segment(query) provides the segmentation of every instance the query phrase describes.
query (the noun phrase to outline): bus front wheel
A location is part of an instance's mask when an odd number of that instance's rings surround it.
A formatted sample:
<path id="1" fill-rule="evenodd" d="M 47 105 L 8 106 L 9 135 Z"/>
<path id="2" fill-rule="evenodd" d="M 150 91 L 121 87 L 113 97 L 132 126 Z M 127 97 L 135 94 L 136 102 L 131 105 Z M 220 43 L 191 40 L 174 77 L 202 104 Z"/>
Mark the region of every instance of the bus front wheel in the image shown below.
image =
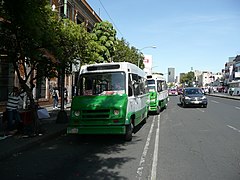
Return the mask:
<path id="1" fill-rule="evenodd" d="M 132 139 L 133 128 L 133 124 L 132 123 L 127 125 L 126 126 L 125 140 L 127 141 L 131 141 Z"/>
<path id="2" fill-rule="evenodd" d="M 156 115 L 157 113 L 157 115 L 160 114 L 161 108 L 159 104 L 157 107 Z"/>

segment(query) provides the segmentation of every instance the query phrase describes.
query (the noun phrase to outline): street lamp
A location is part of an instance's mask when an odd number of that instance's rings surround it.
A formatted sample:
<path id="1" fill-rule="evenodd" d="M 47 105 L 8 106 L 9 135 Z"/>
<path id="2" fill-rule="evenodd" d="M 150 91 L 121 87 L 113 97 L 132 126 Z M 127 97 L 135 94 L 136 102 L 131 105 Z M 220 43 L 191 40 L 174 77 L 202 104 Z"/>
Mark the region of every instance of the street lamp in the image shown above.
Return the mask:
<path id="1" fill-rule="evenodd" d="M 142 48 L 138 51 L 142 51 L 143 49 L 150 48 L 158 48 L 155 46 L 147 46 Z M 138 66 L 139 68 L 140 61 L 140 57 L 138 60 Z"/>

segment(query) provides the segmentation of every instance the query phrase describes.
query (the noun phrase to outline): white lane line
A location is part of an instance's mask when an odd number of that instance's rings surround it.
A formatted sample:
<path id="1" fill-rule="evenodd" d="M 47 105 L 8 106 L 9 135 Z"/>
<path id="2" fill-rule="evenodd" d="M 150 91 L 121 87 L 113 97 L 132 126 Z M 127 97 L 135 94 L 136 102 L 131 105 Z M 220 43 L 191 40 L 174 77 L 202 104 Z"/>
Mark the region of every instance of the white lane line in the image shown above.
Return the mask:
<path id="1" fill-rule="evenodd" d="M 210 101 L 213 102 L 217 104 L 220 102 L 212 100 Z"/>
<path id="2" fill-rule="evenodd" d="M 228 125 L 227 124 L 228 127 L 240 133 L 240 130 L 232 126 Z"/>
<path id="3" fill-rule="evenodd" d="M 235 107 L 235 108 L 240 110 L 240 107 Z"/>
<path id="4" fill-rule="evenodd" d="M 151 180 L 155 180 L 157 179 L 156 176 L 157 178 L 156 174 L 157 170 L 158 159 L 158 155 L 159 139 L 159 133 L 160 119 L 160 115 L 158 115 L 158 123 L 156 131 L 155 144 L 154 151 L 153 160 L 152 167 L 151 176 Z"/>
<path id="5" fill-rule="evenodd" d="M 144 167 L 145 159 L 148 151 L 151 138 L 151 137 L 153 130 L 155 120 L 155 116 L 154 115 L 150 130 L 148 134 L 147 140 L 145 144 L 145 146 L 143 152 L 141 156 L 140 162 L 137 170 L 137 179 L 141 180 L 140 179 L 142 178 L 142 174 Z"/>
<path id="6" fill-rule="evenodd" d="M 206 112 L 204 110 L 197 108 L 197 110 L 199 110 L 201 112 Z"/>

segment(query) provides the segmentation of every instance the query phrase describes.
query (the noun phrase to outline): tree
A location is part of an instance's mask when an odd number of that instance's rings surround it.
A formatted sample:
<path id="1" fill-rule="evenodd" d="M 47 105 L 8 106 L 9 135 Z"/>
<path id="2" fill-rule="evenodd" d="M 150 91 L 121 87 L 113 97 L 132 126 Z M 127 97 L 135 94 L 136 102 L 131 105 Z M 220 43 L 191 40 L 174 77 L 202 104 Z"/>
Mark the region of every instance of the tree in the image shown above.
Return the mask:
<path id="1" fill-rule="evenodd" d="M 92 61 L 99 62 L 111 62 L 115 51 L 116 41 L 117 43 L 116 35 L 116 31 L 113 27 L 112 24 L 107 21 L 103 21 L 99 23 L 97 23 L 95 24 L 93 30 L 91 34 L 91 38 L 90 47 L 91 45 L 93 55 L 90 57 L 94 58 L 90 60 Z"/>
<path id="2" fill-rule="evenodd" d="M 29 108 L 33 110 L 33 120 L 37 125 L 38 119 L 32 91 L 36 84 L 35 82 L 46 78 L 56 77 L 62 66 L 69 70 L 70 65 L 69 65 L 73 57 L 80 56 L 82 52 L 80 46 L 82 42 L 76 40 L 80 39 L 82 28 L 77 27 L 67 20 L 59 21 L 57 14 L 52 11 L 47 0 L 9 0 L 7 1 L 2 1 L 2 5 L 0 9 L 0 13 L 1 32 L 0 37 L 2 40 L 0 46 L 1 53 L 7 54 L 8 62 L 11 63 L 16 73 L 22 89 L 26 92 L 30 102 Z M 65 68 L 64 73 L 65 75 Z"/>
<path id="3" fill-rule="evenodd" d="M 191 72 L 185 73 L 183 74 L 180 79 L 180 82 L 188 85 L 189 86 L 193 86 L 193 82 L 195 81 L 195 76 L 194 72 L 190 71 Z"/>
<path id="4" fill-rule="evenodd" d="M 21 86 L 27 93 L 33 106 L 34 102 L 32 95 L 32 90 L 35 86 L 34 81 L 43 75 L 47 77 L 50 76 L 54 76 L 54 68 L 55 59 L 49 52 L 45 47 L 47 41 L 51 41 L 52 37 L 50 24 L 48 23 L 52 15 L 50 7 L 48 8 L 48 1 L 28 0 L 10 0 L 6 1 L 3 1 L 3 6 L 1 10 L 1 16 L 3 20 L 1 22 L 1 31 L 0 38 L 2 39 L 1 44 L 1 51 L 7 54 L 8 60 L 13 66 L 17 74 Z M 32 76 L 37 68 L 38 70 L 34 77 Z M 28 81 L 31 85 L 27 86 Z"/>
<path id="5" fill-rule="evenodd" d="M 130 62 L 136 65 L 138 64 L 138 59 L 141 62 L 140 67 L 144 68 L 143 67 L 143 58 L 144 58 L 142 53 L 141 53 L 134 47 L 132 46 L 131 48 L 128 42 L 126 42 L 126 40 L 122 38 L 121 40 L 117 40 L 117 42 L 115 48 L 115 52 L 113 57 L 113 61 L 116 62 Z"/>

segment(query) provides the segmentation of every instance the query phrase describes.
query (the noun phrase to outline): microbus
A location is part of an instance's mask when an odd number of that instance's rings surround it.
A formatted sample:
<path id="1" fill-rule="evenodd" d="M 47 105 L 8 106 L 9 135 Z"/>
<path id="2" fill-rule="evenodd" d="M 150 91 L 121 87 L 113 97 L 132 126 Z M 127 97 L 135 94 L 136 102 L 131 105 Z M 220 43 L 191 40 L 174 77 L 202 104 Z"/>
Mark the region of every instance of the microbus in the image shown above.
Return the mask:
<path id="1" fill-rule="evenodd" d="M 169 100 L 167 86 L 166 81 L 162 73 L 153 73 L 149 75 L 147 75 L 147 85 L 149 93 L 150 99 L 149 112 L 154 112 L 158 114 L 159 114 L 161 110 L 167 107 L 167 104 Z"/>
<path id="2" fill-rule="evenodd" d="M 120 62 L 118 63 L 115 62 L 111 63 L 103 63 L 87 65 L 82 66 L 80 70 L 77 86 L 77 95 L 73 98 L 71 106 L 70 119 L 67 129 L 67 134 L 118 134 L 124 136 L 125 140 L 130 141 L 132 140 L 132 133 L 136 133 L 137 126 L 145 122 L 148 116 L 149 98 L 146 82 L 146 76 L 144 71 L 135 65 L 127 62 Z"/>

